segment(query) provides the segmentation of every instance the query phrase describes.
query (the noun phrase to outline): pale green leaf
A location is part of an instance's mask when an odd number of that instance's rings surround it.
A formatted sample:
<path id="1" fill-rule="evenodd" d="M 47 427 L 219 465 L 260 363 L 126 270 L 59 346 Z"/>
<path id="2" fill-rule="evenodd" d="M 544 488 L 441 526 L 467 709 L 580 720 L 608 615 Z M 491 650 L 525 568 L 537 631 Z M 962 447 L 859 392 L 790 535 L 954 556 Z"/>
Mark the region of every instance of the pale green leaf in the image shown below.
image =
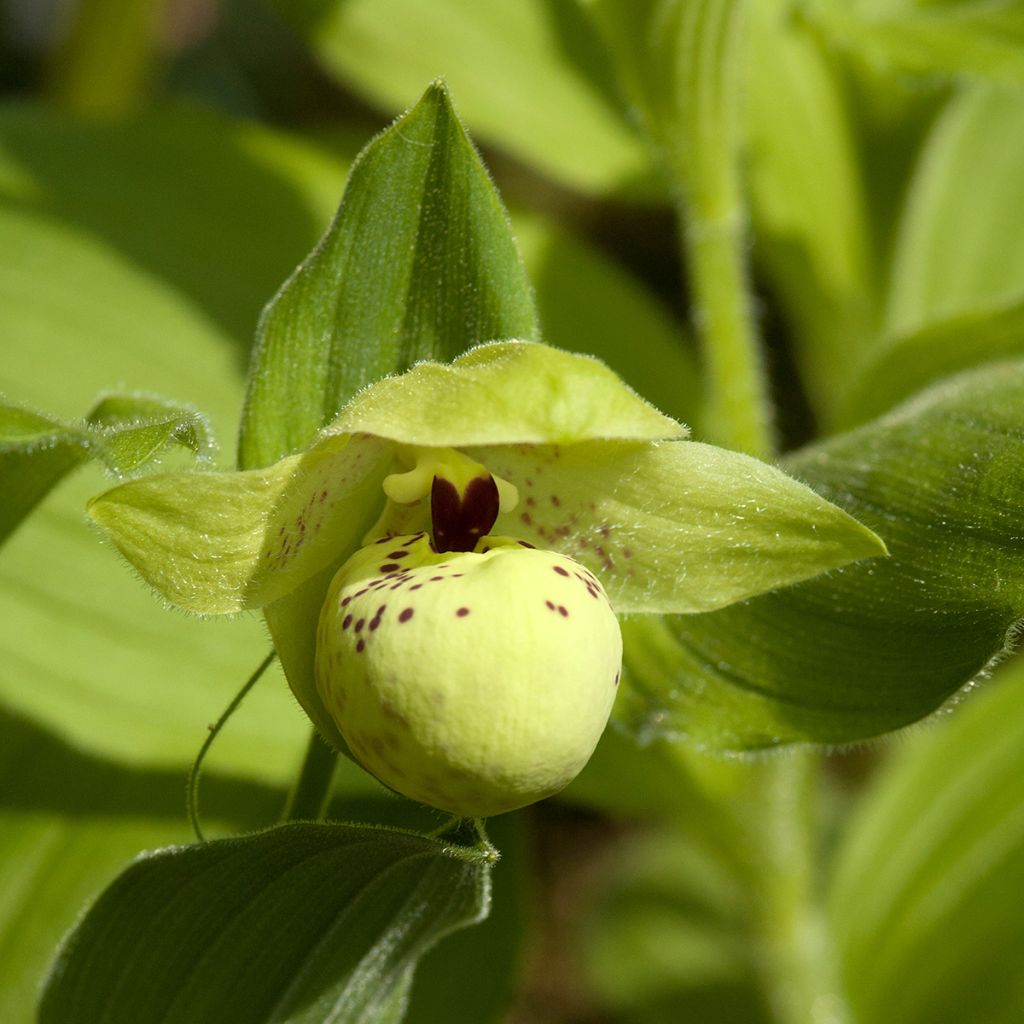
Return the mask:
<path id="1" fill-rule="evenodd" d="M 746 112 L 747 179 L 754 232 L 753 258 L 764 269 L 789 318 L 801 377 L 816 412 L 830 422 L 865 343 L 869 340 L 878 302 L 868 203 L 856 136 L 857 126 L 844 87 L 841 67 L 807 23 L 793 17 L 787 0 L 751 3 L 751 59 Z"/>
<path id="2" fill-rule="evenodd" d="M 166 849 L 136 861 L 98 900 L 64 943 L 41 998 L 40 1023 L 91 1024 L 100 1019 L 186 1024 L 230 1018 L 236 1024 L 368 1022 L 395 1011 L 396 990 L 403 991 L 420 956 L 446 934 L 483 918 L 489 905 L 489 852 L 440 842 L 414 833 L 344 825 L 294 824 L 241 838 Z"/>
<path id="3" fill-rule="evenodd" d="M 190 400 L 210 414 L 222 446 L 231 444 L 242 399 L 242 363 L 261 304 L 312 244 L 334 205 L 343 177 L 336 162 L 278 134 L 192 109 L 120 121 L 80 121 L 45 110 L 22 107 L 0 111 L 0 331 L 5 339 L 0 390 L 67 423 L 110 386 Z M 217 716 L 267 648 L 266 630 L 254 617 L 206 623 L 167 612 L 88 526 L 83 506 L 105 483 L 88 465 L 45 499 L 31 519 L 7 541 L 0 559 L 0 700 L 85 750 L 146 766 L 187 766 Z M 276 668 L 264 680 L 219 739 L 211 763 L 226 771 L 279 781 L 293 774 L 308 726 Z"/>
<path id="4" fill-rule="evenodd" d="M 927 716 L 1001 655 L 1024 611 L 1024 550 L 1020 511 L 1024 498 L 1024 362 L 997 363 L 947 381 L 879 420 L 787 458 L 785 467 L 884 537 L 891 556 L 842 567 L 831 574 L 700 617 L 638 618 L 624 624 L 627 691 L 619 697 L 618 713 L 642 734 L 686 735 L 705 746 L 729 749 L 756 748 L 797 741 L 848 742 L 884 733 Z"/>
<path id="5" fill-rule="evenodd" d="M 367 146 L 354 166 L 337 215 L 321 241 L 266 308 L 260 323 L 242 423 L 239 463 L 245 468 L 267 465 L 304 447 L 359 389 L 386 374 L 402 371 L 421 358 L 450 359 L 474 343 L 506 337 L 532 338 L 537 332 L 536 311 L 506 214 L 483 165 L 454 113 L 445 87 L 434 84 L 415 107 Z"/>
<path id="6" fill-rule="evenodd" d="M 284 458 L 268 468 L 234 472 L 162 474 L 124 484 L 91 500 L 88 513 L 106 532 L 121 552 L 156 590 L 180 608 L 202 613 L 223 614 L 266 605 L 286 595 L 357 542 L 372 521 L 380 500 L 382 480 L 392 460 L 390 447 L 371 437 L 328 437 L 304 454 Z"/>
<path id="7" fill-rule="evenodd" d="M 970 696 L 949 717 L 912 736 L 897 749 L 847 826 L 839 851 L 830 904 L 851 1001 L 862 1024 L 961 1024 L 1003 1024 L 1018 1018 L 1024 991 L 1019 965 L 1024 952 L 1024 921 L 1017 896 L 1024 886 L 1024 665 L 1018 660 L 999 671 L 980 693 Z"/>
<path id="8" fill-rule="evenodd" d="M 872 61 L 889 63 L 904 71 L 943 76 L 958 73 L 1018 82 L 1024 79 L 1024 5 L 1016 0 L 849 0 L 816 0 L 813 8 L 827 30 Z"/>
<path id="9" fill-rule="evenodd" d="M 366 433 L 412 445 L 454 447 L 506 444 L 566 444 L 595 439 L 648 439 L 686 436 L 685 428 L 667 418 L 625 386 L 613 372 L 597 360 L 534 343 L 513 341 L 481 345 L 449 364 L 422 363 L 402 376 L 384 379 L 359 394 L 329 427 L 330 433 Z"/>
<path id="10" fill-rule="evenodd" d="M 563 551 L 595 571 L 617 612 L 702 612 L 813 576 L 851 561 L 885 554 L 885 546 L 876 535 L 802 484 L 777 469 L 745 455 L 694 442 L 672 441 L 648 444 L 587 442 L 571 445 L 477 449 L 473 453 L 488 469 L 519 487 L 521 505 L 499 517 L 492 532 L 524 538 L 537 545 Z"/>
<path id="11" fill-rule="evenodd" d="M 604 47 L 573 3 L 521 0 L 511 3 L 478 3 L 473 0 L 335 0 L 288 0 L 279 6 L 312 40 L 325 67 L 386 111 L 398 112 L 410 103 L 426 82 L 443 75 L 458 99 L 460 113 L 475 136 L 495 145 L 567 186 L 591 193 L 652 193 L 650 169 L 644 147 L 632 130 L 610 77 Z"/>
<path id="12" fill-rule="evenodd" d="M 888 335 L 902 335 L 926 325 L 1020 301 L 1024 291 L 1024 181 L 1019 171 L 1024 158 L 1024 90 L 1011 88 L 976 87 L 953 99 L 934 126 L 912 180 L 894 254 L 886 326 Z"/>
<path id="13" fill-rule="evenodd" d="M 1017 301 L 1006 306 L 964 313 L 887 340 L 875 349 L 872 358 L 856 379 L 856 383 L 844 404 L 844 421 L 848 424 L 856 424 L 878 415 L 935 381 L 985 362 L 1024 355 L 1024 301 Z"/>
<path id="14" fill-rule="evenodd" d="M 234 370 L 243 370 L 260 308 L 312 245 L 337 202 L 346 169 L 341 163 L 307 144 L 248 121 L 232 120 L 194 105 L 180 109 L 163 107 L 139 117 L 99 119 L 73 117 L 47 106 L 8 103 L 0 109 L 0 229 L 5 253 L 0 279 L 5 305 L 5 353 L 33 363 L 37 376 L 30 391 L 20 392 L 8 384 L 9 366 L 0 370 L 3 391 L 63 417 L 75 416 L 104 387 L 140 389 L 196 402 L 222 428 L 236 426 L 238 407 L 222 422 L 222 409 L 206 399 L 201 367 L 180 366 L 177 376 L 195 378 L 193 389 L 172 392 L 158 368 L 196 333 L 224 342 L 224 357 Z M 87 252 L 42 252 L 43 238 L 6 237 L 6 218 L 46 226 L 55 240 L 76 241 Z M 145 346 L 154 364 L 126 375 L 112 357 L 119 349 Z M 65 380 L 48 382 L 44 370 L 75 366 Z M 65 336 L 45 340 L 40 331 L 47 324 L 61 325 Z M 68 395 L 67 405 L 48 400 L 56 389 Z M 80 340 L 96 331 L 95 346 Z"/>

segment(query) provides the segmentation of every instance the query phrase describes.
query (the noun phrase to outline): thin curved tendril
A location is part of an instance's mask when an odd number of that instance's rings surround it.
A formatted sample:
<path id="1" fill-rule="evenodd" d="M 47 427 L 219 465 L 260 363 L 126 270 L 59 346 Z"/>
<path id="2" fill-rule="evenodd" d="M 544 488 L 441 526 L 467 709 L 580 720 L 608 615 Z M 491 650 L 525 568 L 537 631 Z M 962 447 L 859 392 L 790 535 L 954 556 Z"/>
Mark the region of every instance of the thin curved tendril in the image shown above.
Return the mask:
<path id="1" fill-rule="evenodd" d="M 272 649 L 235 696 L 213 726 L 209 728 L 209 733 L 199 751 L 189 773 L 186 794 L 188 815 L 195 835 L 200 843 L 206 840 L 199 820 L 198 794 L 201 768 L 207 753 L 223 727 L 276 657 L 276 651 Z"/>

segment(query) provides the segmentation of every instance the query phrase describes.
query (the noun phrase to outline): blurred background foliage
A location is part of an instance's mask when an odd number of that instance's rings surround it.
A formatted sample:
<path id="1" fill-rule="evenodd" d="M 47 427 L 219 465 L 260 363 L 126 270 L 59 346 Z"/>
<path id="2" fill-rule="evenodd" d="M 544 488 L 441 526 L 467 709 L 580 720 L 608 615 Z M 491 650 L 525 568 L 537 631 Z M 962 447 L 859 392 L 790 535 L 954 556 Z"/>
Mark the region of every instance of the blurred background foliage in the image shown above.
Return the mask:
<path id="1" fill-rule="evenodd" d="M 868 422 L 945 375 L 1024 355 L 1024 11 L 1017 2 L 822 0 L 689 4 L 715 45 L 694 50 L 681 72 L 657 46 L 687 4 L 590 0 L 2 0 L 0 21 L 0 390 L 17 403 L 72 421 L 109 388 L 161 395 L 209 414 L 222 465 L 231 465 L 252 336 L 261 308 L 328 225 L 357 150 L 442 75 L 509 208 L 548 343 L 598 354 L 657 406 L 714 439 L 717 410 L 707 408 L 697 353 L 703 306 L 691 262 L 723 223 L 739 243 L 783 452 Z M 1024 882 L 1024 672 L 1011 660 L 959 709 L 898 739 L 830 757 L 820 773 L 816 754 L 721 761 L 670 739 L 687 730 L 712 749 L 739 735 L 843 742 L 918 720 L 993 660 L 1019 609 L 1019 485 L 999 492 L 1017 527 L 996 537 L 1006 562 L 980 551 L 935 571 L 941 593 L 957 572 L 956 615 L 935 621 L 924 590 L 901 589 L 875 616 L 891 628 L 883 646 L 866 645 L 858 620 L 832 650 L 844 694 L 862 685 L 861 727 L 828 717 L 829 671 L 782 651 L 809 613 L 801 606 L 781 642 L 773 603 L 728 610 L 712 622 L 634 623 L 633 691 L 589 768 L 559 801 L 494 822 L 492 838 L 502 851 L 490 921 L 445 941 L 420 965 L 409 1020 L 560 1022 L 1013 1022 L 1024 1012 L 1019 962 L 1024 940 L 1016 896 Z M 88 465 L 48 497 L 0 555 L 0 1020 L 26 1021 L 56 942 L 89 900 L 140 850 L 188 840 L 182 777 L 204 734 L 268 645 L 256 617 L 203 623 L 163 609 L 84 525 L 82 507 L 104 478 Z M 217 741 L 203 795 L 212 829 L 222 834 L 271 822 L 300 760 L 306 726 L 279 673 L 271 673 Z M 989 387 L 937 412 L 992 437 L 978 400 L 1001 410 L 1002 441 L 984 456 L 1018 479 L 1024 430 L 1011 393 Z M 333 808 L 344 819 L 432 824 L 346 764 Z M 843 489 L 812 448 L 787 464 L 837 500 Z M 701 58 L 707 118 L 671 106 Z M 855 474 L 871 429 L 832 442 L 843 472 Z M 930 522 L 904 542 L 929 573 Z M 741 637 L 760 637 L 748 664 L 736 669 L 731 652 Z M 795 686 L 811 710 L 776 701 L 775 685 Z M 905 684 L 916 699 L 895 712 L 889 695 Z M 729 688 L 740 670 L 759 687 Z M 914 464 L 889 468 L 913 482 Z M 871 488 L 859 497 L 870 522 Z"/>

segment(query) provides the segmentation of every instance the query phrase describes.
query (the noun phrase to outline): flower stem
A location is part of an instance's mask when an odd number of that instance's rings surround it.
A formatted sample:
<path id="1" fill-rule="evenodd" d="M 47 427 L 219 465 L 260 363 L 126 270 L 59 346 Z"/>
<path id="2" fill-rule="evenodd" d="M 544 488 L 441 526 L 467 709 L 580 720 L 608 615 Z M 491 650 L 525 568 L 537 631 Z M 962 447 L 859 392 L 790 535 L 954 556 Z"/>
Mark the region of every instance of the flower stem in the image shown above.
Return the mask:
<path id="1" fill-rule="evenodd" d="M 745 236 L 738 213 L 714 219 L 691 207 L 683 231 L 683 249 L 693 301 L 693 321 L 702 349 L 707 385 L 705 425 L 710 437 L 721 444 L 763 458 L 772 456 L 774 448 L 771 408 L 761 343 L 752 312 L 745 255 Z"/>
<path id="2" fill-rule="evenodd" d="M 306 820 L 318 820 L 324 818 L 330 798 L 337 762 L 337 753 L 326 744 L 314 729 L 310 735 L 303 763 L 299 775 L 287 801 L 282 817 L 283 821 Z"/>
<path id="3" fill-rule="evenodd" d="M 209 728 L 208 734 L 202 745 L 190 770 L 186 786 L 186 799 L 188 815 L 198 841 L 203 842 L 205 838 L 201 825 L 199 810 L 199 785 L 202 767 L 206 756 L 214 741 L 224 726 L 276 657 L 276 650 L 271 650 L 235 696 L 213 726 Z"/>
<path id="4" fill-rule="evenodd" d="M 723 763 L 691 755 L 687 759 L 707 801 L 706 823 L 718 856 L 732 867 L 748 896 L 748 923 L 754 966 L 775 1024 L 850 1024 L 851 1016 L 840 984 L 833 939 L 828 929 L 822 902 L 820 827 L 822 761 L 820 755 L 810 750 L 791 750 L 755 760 Z"/>

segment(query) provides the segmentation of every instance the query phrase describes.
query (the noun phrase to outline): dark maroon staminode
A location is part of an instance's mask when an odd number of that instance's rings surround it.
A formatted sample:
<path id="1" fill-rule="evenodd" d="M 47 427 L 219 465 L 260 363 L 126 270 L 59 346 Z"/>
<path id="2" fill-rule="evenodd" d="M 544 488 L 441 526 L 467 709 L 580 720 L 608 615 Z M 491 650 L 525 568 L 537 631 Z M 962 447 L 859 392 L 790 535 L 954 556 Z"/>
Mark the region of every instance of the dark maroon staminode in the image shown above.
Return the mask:
<path id="1" fill-rule="evenodd" d="M 449 480 L 434 476 L 431 493 L 431 510 L 434 546 L 438 552 L 459 551 L 472 551 L 480 537 L 488 533 L 497 519 L 500 502 L 498 488 L 492 476 L 488 475 L 472 478 L 462 494 Z"/>

